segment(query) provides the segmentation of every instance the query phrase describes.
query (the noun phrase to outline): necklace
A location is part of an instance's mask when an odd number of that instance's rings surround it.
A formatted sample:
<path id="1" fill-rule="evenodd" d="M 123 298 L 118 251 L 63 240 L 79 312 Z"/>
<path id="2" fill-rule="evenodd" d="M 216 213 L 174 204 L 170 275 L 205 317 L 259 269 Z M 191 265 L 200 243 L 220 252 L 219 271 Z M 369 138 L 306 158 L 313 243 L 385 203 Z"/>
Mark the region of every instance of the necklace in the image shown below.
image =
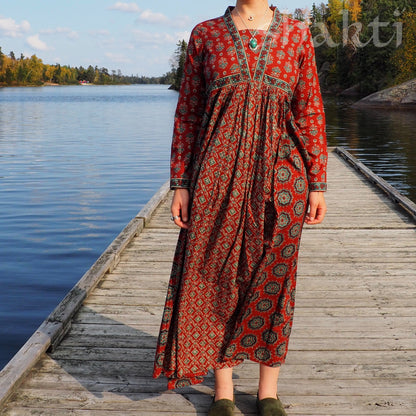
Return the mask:
<path id="1" fill-rule="evenodd" d="M 236 11 L 240 19 L 244 25 L 251 35 L 251 37 L 249 41 L 249 47 L 252 51 L 256 51 L 256 50 L 258 46 L 258 42 L 256 38 L 255 37 L 258 31 L 262 26 L 261 25 L 253 31 L 249 29 L 237 8 L 235 8 Z M 270 9 L 267 7 L 266 11 L 263 17 L 263 22 L 267 14 Z M 254 16 L 249 16 L 248 19 L 250 21 L 254 20 Z"/>

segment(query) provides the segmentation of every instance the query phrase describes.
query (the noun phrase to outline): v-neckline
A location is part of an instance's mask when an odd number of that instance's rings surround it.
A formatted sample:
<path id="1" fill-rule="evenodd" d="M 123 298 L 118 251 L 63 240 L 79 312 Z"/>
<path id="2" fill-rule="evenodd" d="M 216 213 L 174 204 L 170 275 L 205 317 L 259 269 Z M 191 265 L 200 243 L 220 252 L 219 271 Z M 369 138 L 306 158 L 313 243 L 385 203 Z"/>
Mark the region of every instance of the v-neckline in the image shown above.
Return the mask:
<path id="1" fill-rule="evenodd" d="M 251 81 L 261 81 L 264 75 L 266 65 L 272 37 L 272 32 L 278 28 L 281 20 L 281 16 L 276 7 L 272 7 L 273 12 L 273 16 L 266 32 L 264 38 L 259 54 L 255 70 L 253 74 L 251 72 L 248 57 L 239 31 L 231 15 L 233 7 L 229 5 L 224 15 L 224 20 L 231 35 L 233 40 L 237 55 L 241 72 L 243 77 Z M 276 19 L 278 15 L 279 19 Z"/>

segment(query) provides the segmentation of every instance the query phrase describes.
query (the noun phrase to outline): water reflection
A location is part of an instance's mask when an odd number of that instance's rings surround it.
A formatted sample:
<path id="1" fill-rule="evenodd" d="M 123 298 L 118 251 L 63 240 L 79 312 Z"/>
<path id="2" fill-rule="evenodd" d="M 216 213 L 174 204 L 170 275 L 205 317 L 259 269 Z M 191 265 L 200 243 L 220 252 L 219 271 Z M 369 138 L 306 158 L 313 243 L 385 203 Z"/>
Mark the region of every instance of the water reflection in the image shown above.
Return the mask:
<path id="1" fill-rule="evenodd" d="M 327 121 L 328 143 L 333 146 L 338 145 L 345 146 L 358 158 L 363 161 L 366 165 L 414 201 L 416 201 L 416 148 L 415 144 L 416 120 L 416 110 L 405 110 L 395 111 L 388 109 L 356 109 L 351 107 L 352 101 L 333 97 L 325 97 L 325 102 Z"/>

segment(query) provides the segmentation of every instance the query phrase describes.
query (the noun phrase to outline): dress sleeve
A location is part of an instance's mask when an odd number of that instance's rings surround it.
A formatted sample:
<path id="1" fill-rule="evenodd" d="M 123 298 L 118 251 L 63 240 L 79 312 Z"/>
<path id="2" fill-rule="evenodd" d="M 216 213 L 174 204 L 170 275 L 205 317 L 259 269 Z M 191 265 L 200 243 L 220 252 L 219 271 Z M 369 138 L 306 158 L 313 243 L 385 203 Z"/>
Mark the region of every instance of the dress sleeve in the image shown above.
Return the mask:
<path id="1" fill-rule="evenodd" d="M 314 48 L 311 33 L 308 27 L 304 27 L 302 44 L 299 59 L 299 76 L 297 85 L 295 89 L 292 101 L 292 111 L 297 128 L 301 135 L 305 152 L 306 165 L 310 191 L 324 191 L 327 189 L 326 178 L 327 154 L 327 145 L 325 129 L 325 117 L 316 66 Z"/>
<path id="2" fill-rule="evenodd" d="M 203 48 L 204 48 L 202 37 L 199 32 L 197 26 L 192 32 L 188 45 L 183 78 L 180 88 L 178 102 L 175 114 L 173 136 L 171 150 L 171 164 L 170 189 L 183 188 L 189 188 L 192 176 L 193 158 L 198 151 L 198 137 L 205 105 L 205 82 L 203 70 L 204 56 Z"/>

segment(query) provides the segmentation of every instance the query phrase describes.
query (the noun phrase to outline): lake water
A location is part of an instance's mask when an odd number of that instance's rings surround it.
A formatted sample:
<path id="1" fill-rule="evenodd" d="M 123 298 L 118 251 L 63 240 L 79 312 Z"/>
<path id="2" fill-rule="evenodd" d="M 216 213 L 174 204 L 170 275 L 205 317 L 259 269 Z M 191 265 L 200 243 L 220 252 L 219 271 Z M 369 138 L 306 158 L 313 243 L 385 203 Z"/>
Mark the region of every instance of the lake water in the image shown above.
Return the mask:
<path id="1" fill-rule="evenodd" d="M 169 177 L 169 158 L 172 124 L 177 94 L 163 86 L 84 86 L 29 88 L 0 88 L 0 369 L 7 362 L 131 219 Z M 330 145 L 344 145 L 370 167 L 416 202 L 416 150 L 414 133 L 416 129 L 416 112 L 351 111 L 347 104 L 332 98 L 326 98 L 328 140 Z"/>
<path id="2" fill-rule="evenodd" d="M 354 109 L 350 107 L 351 102 L 331 97 L 325 97 L 328 141 L 329 145 L 345 147 L 372 170 L 386 180 L 414 202 L 416 202 L 416 110 L 405 110 L 369 109 Z"/>

